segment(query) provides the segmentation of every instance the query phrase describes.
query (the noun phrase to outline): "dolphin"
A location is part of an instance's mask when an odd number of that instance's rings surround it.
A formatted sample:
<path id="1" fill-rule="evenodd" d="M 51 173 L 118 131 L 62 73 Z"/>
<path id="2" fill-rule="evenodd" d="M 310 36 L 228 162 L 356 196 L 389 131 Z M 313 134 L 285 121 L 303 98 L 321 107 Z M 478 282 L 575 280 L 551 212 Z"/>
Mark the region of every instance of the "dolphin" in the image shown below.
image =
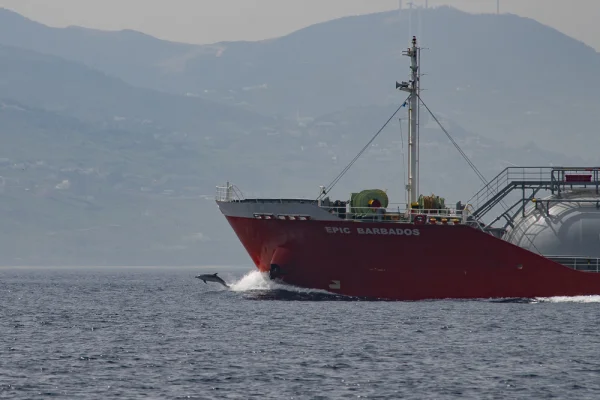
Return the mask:
<path id="1" fill-rule="evenodd" d="M 205 274 L 197 276 L 195 277 L 201 280 L 205 283 L 208 281 L 219 283 L 228 288 L 229 287 L 224 280 L 217 276 L 217 273 L 213 274 Z"/>

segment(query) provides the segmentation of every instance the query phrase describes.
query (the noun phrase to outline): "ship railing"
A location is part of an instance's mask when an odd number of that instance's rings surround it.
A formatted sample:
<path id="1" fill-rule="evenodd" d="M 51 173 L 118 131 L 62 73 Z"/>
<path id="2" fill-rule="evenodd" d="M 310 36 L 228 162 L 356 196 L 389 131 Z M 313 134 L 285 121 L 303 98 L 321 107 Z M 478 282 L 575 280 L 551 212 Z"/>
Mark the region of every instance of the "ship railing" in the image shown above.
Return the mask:
<path id="1" fill-rule="evenodd" d="M 516 181 L 524 182 L 545 181 L 551 181 L 552 167 L 507 167 L 491 180 L 467 202 L 477 209 L 478 209 L 495 196 L 510 186 L 511 182 Z"/>
<path id="2" fill-rule="evenodd" d="M 224 186 L 216 186 L 216 195 L 215 197 L 216 201 L 225 202 L 240 201 L 244 200 L 244 196 L 240 190 L 236 186 L 231 184 L 229 182 Z"/>
<path id="3" fill-rule="evenodd" d="M 600 184 L 600 169 L 585 167 L 507 167 L 490 181 L 466 203 L 473 205 L 475 218 L 479 218 L 497 204 L 515 188 L 536 188 L 540 190 L 548 190 L 554 192 L 559 192 L 566 188 L 594 186 L 597 191 Z"/>
<path id="4" fill-rule="evenodd" d="M 600 273 L 600 259 L 591 257 L 579 256 L 544 256 L 553 261 L 572 269 L 579 271 Z"/>
<path id="5" fill-rule="evenodd" d="M 351 207 L 343 206 L 339 207 L 331 206 L 323 206 L 321 207 L 343 219 L 350 220 L 368 222 L 413 222 L 417 221 L 424 224 L 448 224 L 450 225 L 463 224 L 467 222 L 468 212 L 449 208 L 443 209 L 409 209 L 406 205 L 400 206 L 393 206 L 391 205 L 385 208 L 359 207 Z"/>

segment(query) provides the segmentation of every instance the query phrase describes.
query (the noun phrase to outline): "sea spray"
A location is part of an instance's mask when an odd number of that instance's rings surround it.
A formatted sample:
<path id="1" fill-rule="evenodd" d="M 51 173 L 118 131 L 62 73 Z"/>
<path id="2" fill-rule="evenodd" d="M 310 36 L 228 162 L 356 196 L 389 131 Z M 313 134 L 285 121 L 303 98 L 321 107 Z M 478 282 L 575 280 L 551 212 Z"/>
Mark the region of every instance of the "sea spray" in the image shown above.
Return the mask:
<path id="1" fill-rule="evenodd" d="M 238 280 L 229 284 L 231 292 L 250 292 L 254 291 L 263 292 L 270 292 L 282 294 L 282 292 L 287 292 L 291 294 L 295 293 L 301 295 L 318 296 L 314 299 L 327 299 L 332 297 L 346 297 L 323 290 L 298 287 L 270 280 L 268 273 L 255 270 L 248 272 Z"/>
<path id="2" fill-rule="evenodd" d="M 536 298 L 537 301 L 541 303 L 600 303 L 600 295 L 591 295 L 587 296 L 561 296 L 542 298 Z"/>
<path id="3" fill-rule="evenodd" d="M 243 292 L 253 290 L 269 290 L 274 288 L 275 283 L 269 280 L 267 273 L 264 273 L 257 270 L 252 270 L 254 271 L 250 271 L 237 281 L 230 284 L 230 289 L 235 292 Z"/>

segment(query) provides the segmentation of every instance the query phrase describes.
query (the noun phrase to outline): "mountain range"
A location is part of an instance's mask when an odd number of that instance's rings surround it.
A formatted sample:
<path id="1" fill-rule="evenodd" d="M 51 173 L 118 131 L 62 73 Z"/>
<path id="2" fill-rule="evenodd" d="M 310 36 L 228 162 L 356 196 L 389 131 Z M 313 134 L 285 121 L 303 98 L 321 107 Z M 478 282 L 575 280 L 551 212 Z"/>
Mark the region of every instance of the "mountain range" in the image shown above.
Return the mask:
<path id="1" fill-rule="evenodd" d="M 409 43 L 409 18 L 421 18 L 422 34 L 425 101 L 488 179 L 510 165 L 556 165 L 598 163 L 598 101 L 600 55 L 588 46 L 535 21 L 513 15 L 474 15 L 443 7 L 409 13 L 392 12 L 350 17 L 314 25 L 280 38 L 256 42 L 234 42 L 200 45 L 168 42 L 134 31 L 106 32 L 77 27 L 51 28 L 0 8 L 0 203 L 4 229 L 0 231 L 0 265 L 146 265 L 245 264 L 249 261 L 210 198 L 215 185 L 230 180 L 251 195 L 311 197 L 346 165 L 404 99 L 394 88 L 395 81 L 406 79 L 409 67 L 401 52 Z M 406 111 L 402 111 L 335 189 L 340 199 L 361 188 L 382 187 L 402 202 L 404 173 Z M 424 116 L 421 147 L 422 190 L 465 201 L 481 185 L 432 119 Z"/>

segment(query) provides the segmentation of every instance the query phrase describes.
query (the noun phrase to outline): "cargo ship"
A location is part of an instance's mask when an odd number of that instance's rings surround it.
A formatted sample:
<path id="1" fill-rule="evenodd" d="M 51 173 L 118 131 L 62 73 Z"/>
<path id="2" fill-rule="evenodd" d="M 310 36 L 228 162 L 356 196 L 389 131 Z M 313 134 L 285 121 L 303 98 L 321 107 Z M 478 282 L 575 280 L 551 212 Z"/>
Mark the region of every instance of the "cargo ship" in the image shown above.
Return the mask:
<path id="1" fill-rule="evenodd" d="M 600 294 L 600 167 L 508 167 L 489 182 L 479 174 L 483 182 L 481 190 L 463 204 L 447 205 L 442 197 L 419 195 L 419 109 L 425 105 L 420 96 L 420 48 L 414 36 L 410 46 L 402 53 L 411 59 L 409 82 L 396 82 L 396 89 L 407 92 L 408 122 L 407 203 L 403 206 L 390 204 L 386 191 L 371 189 L 349 194 L 343 201 L 329 199 L 330 187 L 321 187 L 321 195 L 316 199 L 246 198 L 236 186 L 229 183 L 217 188 L 216 202 L 257 268 L 274 280 L 299 287 L 320 289 L 339 294 L 364 298 L 398 300 L 501 298 L 528 298 Z"/>

